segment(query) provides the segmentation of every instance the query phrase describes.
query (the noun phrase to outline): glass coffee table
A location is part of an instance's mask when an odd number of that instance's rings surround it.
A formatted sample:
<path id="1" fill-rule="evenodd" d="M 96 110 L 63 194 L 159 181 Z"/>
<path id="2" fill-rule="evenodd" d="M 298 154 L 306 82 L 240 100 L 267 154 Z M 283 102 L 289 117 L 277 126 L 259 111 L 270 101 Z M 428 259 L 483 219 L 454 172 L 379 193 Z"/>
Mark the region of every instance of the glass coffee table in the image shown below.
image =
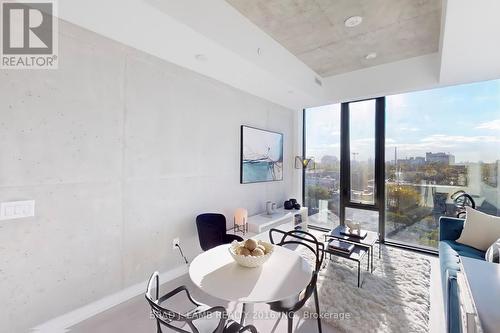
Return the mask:
<path id="1" fill-rule="evenodd" d="M 361 247 L 366 249 L 368 253 L 368 263 L 371 268 L 371 272 L 373 272 L 374 266 L 373 261 L 373 257 L 374 247 L 378 240 L 378 236 L 376 232 L 368 231 L 365 238 L 361 238 L 345 235 L 341 233 L 343 231 L 347 229 L 347 227 L 339 225 L 328 233 L 324 235 L 326 241 L 332 239 L 336 239 L 348 242 L 353 244 L 357 247 Z M 379 260 L 381 256 L 380 242 L 379 243 Z"/>

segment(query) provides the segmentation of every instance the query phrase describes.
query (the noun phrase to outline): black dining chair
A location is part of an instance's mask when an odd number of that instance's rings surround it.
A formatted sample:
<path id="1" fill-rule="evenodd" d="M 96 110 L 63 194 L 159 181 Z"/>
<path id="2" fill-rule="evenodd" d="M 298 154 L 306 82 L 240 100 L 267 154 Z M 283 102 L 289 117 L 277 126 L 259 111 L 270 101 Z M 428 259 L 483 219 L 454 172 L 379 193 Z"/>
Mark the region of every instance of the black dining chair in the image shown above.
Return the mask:
<path id="1" fill-rule="evenodd" d="M 227 234 L 226 223 L 226 219 L 224 215 L 216 213 L 206 213 L 197 216 L 196 221 L 200 245 L 203 250 L 206 251 L 214 247 L 224 244 L 228 244 L 235 240 L 239 241 L 243 241 L 243 238 L 237 235 Z"/>
<path id="2" fill-rule="evenodd" d="M 314 267 L 310 281 L 303 292 L 293 298 L 269 303 L 271 310 L 285 314 L 288 319 L 288 333 L 292 333 L 293 329 L 293 318 L 295 313 L 302 308 L 308 299 L 313 295 L 317 314 L 318 332 L 322 332 L 317 285 L 317 278 L 323 262 L 324 256 L 324 244 L 318 241 L 315 236 L 305 231 L 299 230 L 294 230 L 286 232 L 278 229 L 272 229 L 268 232 L 271 243 L 280 246 L 302 248 L 306 251 L 311 251 L 314 255 Z"/>
<path id="3" fill-rule="evenodd" d="M 159 276 L 158 272 L 154 272 L 149 280 L 146 292 L 145 297 L 151 307 L 152 313 L 156 319 L 157 327 L 157 333 L 163 333 L 162 325 L 176 332 L 187 333 L 199 333 L 203 332 L 222 333 L 241 333 L 246 332 L 257 333 L 256 329 L 253 325 L 242 326 L 239 323 L 229 319 L 225 308 L 221 306 L 212 307 L 198 302 L 193 299 L 185 286 L 181 286 L 168 293 L 163 296 L 159 297 Z M 181 313 L 168 309 L 160 305 L 181 292 L 185 292 L 188 301 L 192 304 L 193 308 Z M 186 325 L 188 330 L 183 329 Z M 155 289 L 154 296 L 152 290 Z"/>

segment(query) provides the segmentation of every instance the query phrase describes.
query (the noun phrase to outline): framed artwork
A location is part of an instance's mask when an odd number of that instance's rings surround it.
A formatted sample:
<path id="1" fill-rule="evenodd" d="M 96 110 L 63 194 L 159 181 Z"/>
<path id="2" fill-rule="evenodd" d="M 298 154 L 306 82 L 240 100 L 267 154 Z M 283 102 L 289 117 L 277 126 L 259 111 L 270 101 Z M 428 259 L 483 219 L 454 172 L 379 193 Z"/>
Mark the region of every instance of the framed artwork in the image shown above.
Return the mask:
<path id="1" fill-rule="evenodd" d="M 240 174 L 240 184 L 275 181 L 279 181 L 283 180 L 283 134 L 275 132 L 242 125 L 241 130 Z"/>

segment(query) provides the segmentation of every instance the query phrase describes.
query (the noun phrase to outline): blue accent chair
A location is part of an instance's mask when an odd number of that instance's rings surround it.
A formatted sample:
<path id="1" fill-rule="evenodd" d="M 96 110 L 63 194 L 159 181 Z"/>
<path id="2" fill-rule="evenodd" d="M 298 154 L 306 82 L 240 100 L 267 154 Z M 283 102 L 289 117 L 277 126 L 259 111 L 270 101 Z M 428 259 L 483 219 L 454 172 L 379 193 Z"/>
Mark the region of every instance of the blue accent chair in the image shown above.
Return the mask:
<path id="1" fill-rule="evenodd" d="M 204 252 L 214 247 L 224 244 L 229 244 L 234 240 L 241 241 L 244 239 L 239 236 L 231 234 L 227 234 L 226 223 L 226 219 L 224 215 L 216 213 L 206 213 L 197 216 L 196 221 L 200 245 Z"/>
<path id="2" fill-rule="evenodd" d="M 448 333 L 461 333 L 460 322 L 459 303 L 458 296 L 457 273 L 460 269 L 460 256 L 468 257 L 481 260 L 485 260 L 485 252 L 479 250 L 469 246 L 455 242 L 460 236 L 462 232 L 465 220 L 461 219 L 448 217 L 441 217 L 439 221 L 440 228 L 439 239 L 439 254 L 443 295 L 447 326 Z"/>

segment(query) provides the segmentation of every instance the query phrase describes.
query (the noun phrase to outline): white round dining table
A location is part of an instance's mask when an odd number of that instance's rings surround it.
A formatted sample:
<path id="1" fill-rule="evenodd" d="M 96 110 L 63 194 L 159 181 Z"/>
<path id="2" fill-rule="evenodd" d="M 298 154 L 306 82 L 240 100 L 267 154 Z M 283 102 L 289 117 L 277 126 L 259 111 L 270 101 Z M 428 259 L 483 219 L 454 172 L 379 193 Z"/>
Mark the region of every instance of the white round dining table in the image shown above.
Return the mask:
<path id="1" fill-rule="evenodd" d="M 310 264 L 295 251 L 279 246 L 275 246 L 272 255 L 262 266 L 254 268 L 244 267 L 235 262 L 229 252 L 229 244 L 218 246 L 200 254 L 190 263 L 189 274 L 192 282 L 207 294 L 224 300 L 245 303 L 267 303 L 286 299 L 298 295 L 310 282 L 312 271 Z"/>

